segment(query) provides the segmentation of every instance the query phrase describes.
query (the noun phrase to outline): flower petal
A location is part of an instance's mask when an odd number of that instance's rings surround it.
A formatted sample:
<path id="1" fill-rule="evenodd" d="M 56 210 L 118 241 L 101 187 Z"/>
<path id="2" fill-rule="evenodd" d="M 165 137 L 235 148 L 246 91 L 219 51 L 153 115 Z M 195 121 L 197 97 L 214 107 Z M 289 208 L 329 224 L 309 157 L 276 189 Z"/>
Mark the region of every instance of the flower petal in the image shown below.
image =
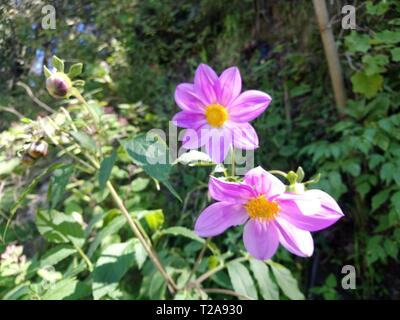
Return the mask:
<path id="1" fill-rule="evenodd" d="M 282 245 L 290 252 L 296 255 L 303 257 L 309 257 L 313 254 L 314 246 L 313 240 L 311 235 L 309 231 L 302 230 L 294 226 L 283 218 L 279 216 L 276 220 L 276 223 L 279 235 L 279 240 Z"/>
<path id="2" fill-rule="evenodd" d="M 204 113 L 205 103 L 201 99 L 195 92 L 193 84 L 187 83 L 183 83 L 178 85 L 175 91 L 175 100 L 177 104 L 182 110 L 187 111 L 202 113 Z"/>
<path id="3" fill-rule="evenodd" d="M 230 204 L 223 202 L 217 202 L 207 207 L 200 215 L 196 222 L 195 227 L 195 231 L 199 236 L 204 237 L 216 236 L 222 233 L 227 229 L 233 226 L 241 225 L 241 224 L 245 223 L 248 218 L 246 211 L 242 205 L 234 204 Z"/>
<path id="4" fill-rule="evenodd" d="M 243 203 L 247 202 L 251 198 L 255 196 L 254 191 L 248 186 L 242 183 L 236 182 L 230 182 L 211 176 L 209 183 L 209 190 L 210 196 L 214 199 L 218 201 L 222 201 L 232 203 Z"/>
<path id="5" fill-rule="evenodd" d="M 286 193 L 277 198 L 281 210 L 281 214 L 285 219 L 298 228 L 309 231 L 316 231 L 324 229 L 335 223 L 336 221 L 344 216 L 341 210 L 333 198 L 332 198 L 327 194 L 319 190 L 309 190 L 302 194 L 290 194 Z M 326 205 L 323 205 L 320 197 L 324 199 Z"/>
<path id="6" fill-rule="evenodd" d="M 207 104 L 217 103 L 217 100 L 216 92 L 215 88 L 218 83 L 219 79 L 215 72 L 212 68 L 205 64 L 200 64 L 197 69 L 195 73 L 194 82 L 194 87 L 196 94 Z"/>
<path id="7" fill-rule="evenodd" d="M 192 129 L 190 128 L 183 131 L 182 132 L 179 137 L 182 142 L 182 147 L 186 149 L 197 149 L 201 147 L 208 141 L 209 137 L 210 126 L 207 124 L 203 124 L 200 128 L 196 129 Z"/>
<path id="8" fill-rule="evenodd" d="M 197 113 L 193 113 L 188 111 L 182 111 L 175 114 L 175 115 L 172 120 L 172 121 L 176 126 L 184 128 L 198 128 L 207 123 L 207 121 L 204 114 Z"/>
<path id="9" fill-rule="evenodd" d="M 232 128 L 233 136 L 233 144 L 236 148 L 240 149 L 249 150 L 253 150 L 259 147 L 259 142 L 257 134 L 253 127 L 248 123 L 239 123 L 229 122 L 228 126 Z"/>
<path id="10" fill-rule="evenodd" d="M 225 127 L 226 128 L 218 128 L 220 129 L 214 128 L 210 129 L 209 134 L 209 138 L 205 146 L 206 152 L 215 163 L 222 163 L 226 157 L 229 151 L 230 147 L 232 143 L 232 134 L 230 129 Z"/>
<path id="11" fill-rule="evenodd" d="M 254 188 L 259 194 L 263 194 L 269 199 L 270 199 L 284 193 L 286 188 L 284 184 L 276 177 L 263 169 L 263 168 L 259 166 L 250 170 L 245 174 L 244 178 L 244 182 L 248 185 Z"/>
<path id="12" fill-rule="evenodd" d="M 238 67 L 230 67 L 223 72 L 219 78 L 218 99 L 219 103 L 225 106 L 229 105 L 231 101 L 238 97 L 241 91 L 242 85 L 242 81 Z"/>
<path id="13" fill-rule="evenodd" d="M 250 90 L 242 93 L 228 106 L 229 114 L 231 120 L 237 122 L 246 122 L 251 121 L 258 117 L 268 106 L 272 99 L 269 95 L 263 92 L 255 90 Z"/>
<path id="14" fill-rule="evenodd" d="M 265 223 L 259 222 L 255 220 L 250 220 L 244 227 L 243 235 L 243 239 L 246 250 L 256 259 L 265 260 L 270 259 L 275 253 L 278 247 L 279 243 L 279 235 L 274 223 Z"/>

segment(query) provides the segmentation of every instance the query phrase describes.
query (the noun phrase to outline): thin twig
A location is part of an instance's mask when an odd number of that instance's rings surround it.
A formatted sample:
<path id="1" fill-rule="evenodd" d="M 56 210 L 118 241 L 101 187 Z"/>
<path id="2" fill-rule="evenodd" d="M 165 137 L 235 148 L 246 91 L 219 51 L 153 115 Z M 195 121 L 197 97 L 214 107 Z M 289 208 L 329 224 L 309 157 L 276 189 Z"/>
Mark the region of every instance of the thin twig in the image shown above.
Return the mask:
<path id="1" fill-rule="evenodd" d="M 33 93 L 29 86 L 24 83 L 20 81 L 19 80 L 16 84 L 21 87 L 24 88 L 27 93 L 34 102 L 39 106 L 48 112 L 52 113 L 56 112 L 53 109 L 43 102 L 38 99 Z"/>

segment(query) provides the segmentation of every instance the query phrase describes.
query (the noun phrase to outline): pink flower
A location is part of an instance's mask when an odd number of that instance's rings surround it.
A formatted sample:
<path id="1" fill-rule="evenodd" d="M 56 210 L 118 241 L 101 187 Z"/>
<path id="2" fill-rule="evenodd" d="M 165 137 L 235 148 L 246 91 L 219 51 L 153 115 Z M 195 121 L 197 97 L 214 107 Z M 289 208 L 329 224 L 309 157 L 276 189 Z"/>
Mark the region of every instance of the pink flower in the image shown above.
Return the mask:
<path id="1" fill-rule="evenodd" d="M 221 163 L 225 158 L 232 143 L 237 149 L 253 150 L 258 147 L 258 137 L 254 129 L 248 122 L 258 117 L 267 107 L 272 99 L 269 95 L 260 91 L 251 90 L 241 93 L 242 86 L 240 73 L 237 67 L 228 68 L 218 77 L 212 68 L 204 64 L 200 64 L 195 73 L 194 84 L 184 83 L 178 85 L 175 92 L 175 101 L 182 110 L 174 116 L 172 121 L 175 125 L 186 129 L 183 136 L 183 147 L 187 149 L 195 149 L 205 146 L 206 151 L 214 162 Z"/>
<path id="2" fill-rule="evenodd" d="M 285 192 L 286 186 L 277 178 L 260 167 L 258 167 L 246 173 L 243 182 L 228 182 L 211 176 L 209 184 L 209 192 L 212 198 L 218 201 L 205 209 L 201 214 L 195 224 L 195 230 L 198 235 L 204 237 L 217 236 L 230 227 L 245 224 L 243 238 L 246 249 L 253 257 L 263 260 L 271 258 L 276 251 L 280 242 L 289 251 L 297 256 L 308 257 L 312 255 L 314 246 L 310 231 L 317 231 L 328 227 L 344 216 L 336 201 L 328 194 L 319 190 L 310 190 L 300 194 L 289 193 Z"/>

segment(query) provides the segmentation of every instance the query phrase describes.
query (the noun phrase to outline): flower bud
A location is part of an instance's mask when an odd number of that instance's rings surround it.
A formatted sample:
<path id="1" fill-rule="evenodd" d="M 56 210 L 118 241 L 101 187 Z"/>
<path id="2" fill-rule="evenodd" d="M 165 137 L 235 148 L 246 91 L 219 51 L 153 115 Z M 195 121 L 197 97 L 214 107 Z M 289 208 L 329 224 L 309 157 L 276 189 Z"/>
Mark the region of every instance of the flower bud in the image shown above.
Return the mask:
<path id="1" fill-rule="evenodd" d="M 72 87 L 72 83 L 69 77 L 65 74 L 61 72 L 56 72 L 51 75 L 51 76 L 47 78 L 46 83 L 46 87 L 51 96 L 55 97 L 56 98 L 63 98 L 68 97 L 71 91 Z"/>
<path id="2" fill-rule="evenodd" d="M 294 182 L 296 183 L 291 184 L 287 186 L 286 187 L 286 192 L 292 193 L 301 194 L 305 192 L 305 185 L 302 183 Z"/>

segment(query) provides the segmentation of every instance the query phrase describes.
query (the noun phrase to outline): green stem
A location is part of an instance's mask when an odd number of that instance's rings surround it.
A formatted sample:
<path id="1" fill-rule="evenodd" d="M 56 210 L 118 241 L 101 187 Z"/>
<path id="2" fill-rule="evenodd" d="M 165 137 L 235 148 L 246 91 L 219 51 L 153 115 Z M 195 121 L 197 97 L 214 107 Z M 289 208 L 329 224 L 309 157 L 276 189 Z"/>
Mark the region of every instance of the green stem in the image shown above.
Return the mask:
<path id="1" fill-rule="evenodd" d="M 188 285 L 191 280 L 191 279 L 196 272 L 200 264 L 206 250 L 209 242 L 211 238 L 207 238 L 203 245 L 203 246 L 198 256 L 191 272 L 185 285 L 186 286 Z"/>
<path id="2" fill-rule="evenodd" d="M 272 174 L 279 175 L 283 176 L 285 178 L 287 177 L 287 173 L 284 172 L 279 170 L 269 170 L 268 172 Z"/>
<path id="3" fill-rule="evenodd" d="M 210 270 L 202 275 L 193 282 L 188 285 L 188 287 L 192 288 L 193 287 L 197 287 L 203 282 L 216 273 L 222 270 L 228 266 L 230 264 L 234 262 L 239 262 L 246 261 L 250 258 L 246 257 L 241 257 L 232 260 L 215 268 Z"/>
<path id="4" fill-rule="evenodd" d="M 231 171 L 231 174 L 233 178 L 235 175 L 235 151 L 233 145 L 231 145 L 231 163 L 232 161 L 231 168 L 232 173 Z"/>
<path id="5" fill-rule="evenodd" d="M 88 269 L 91 273 L 93 270 L 93 265 L 90 260 L 80 247 L 75 244 L 75 243 L 71 241 L 73 245 L 82 258 L 84 260 L 88 267 Z"/>

